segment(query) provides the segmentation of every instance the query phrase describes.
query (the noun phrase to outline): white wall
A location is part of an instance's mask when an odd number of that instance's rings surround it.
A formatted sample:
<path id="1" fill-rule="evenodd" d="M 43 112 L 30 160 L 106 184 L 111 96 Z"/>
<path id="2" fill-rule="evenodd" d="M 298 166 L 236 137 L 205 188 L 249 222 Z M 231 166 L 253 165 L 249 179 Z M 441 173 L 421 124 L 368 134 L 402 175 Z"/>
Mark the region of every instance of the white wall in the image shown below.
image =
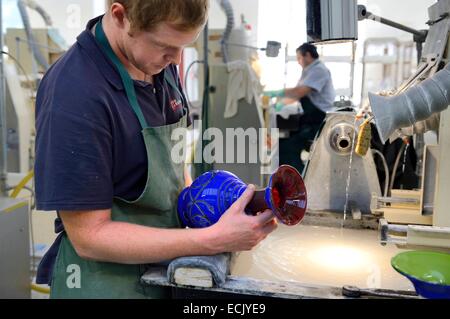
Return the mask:
<path id="1" fill-rule="evenodd" d="M 53 20 L 54 28 L 55 26 L 70 45 L 75 42 L 77 37 L 85 28 L 87 22 L 98 14 L 102 14 L 101 9 L 104 2 L 103 0 L 57 0 L 59 1 L 51 0 L 39 0 L 39 4 L 46 10 Z M 42 20 L 36 13 L 30 12 L 33 18 L 32 23 L 33 28 L 43 25 Z"/>
<path id="2" fill-rule="evenodd" d="M 281 42 L 283 47 L 278 58 L 267 58 L 264 54 L 260 52 L 261 63 L 263 67 L 262 72 L 262 81 L 267 89 L 278 89 L 283 87 L 287 83 L 294 85 L 297 83 L 301 70 L 297 64 L 292 65 L 294 70 L 292 74 L 286 74 L 285 61 L 285 50 L 287 46 L 290 55 L 294 55 L 297 47 L 306 41 L 306 0 L 260 0 L 259 21 L 259 26 L 257 34 L 258 38 L 258 45 L 264 47 L 269 40 Z"/>
<path id="3" fill-rule="evenodd" d="M 295 47 L 306 41 L 306 0 L 259 0 L 259 15 L 258 42 L 261 47 L 268 40 L 279 40 L 284 46 L 289 43 L 289 54 L 292 55 Z M 358 3 L 366 5 L 368 10 L 383 17 L 416 29 L 424 29 L 428 27 L 425 23 L 428 19 L 428 8 L 437 0 L 359 0 Z M 262 56 L 263 74 L 263 81 L 270 90 L 282 87 L 285 83 L 289 86 L 294 84 L 296 80 L 295 75 L 300 76 L 301 70 L 295 63 L 291 64 L 289 73 L 285 75 L 284 56 L 276 59 L 268 59 Z M 403 41 L 412 40 L 412 35 L 392 28 L 373 21 L 363 21 L 358 23 L 359 31 L 359 40 L 357 44 L 357 61 L 361 60 L 364 41 L 368 38 L 377 37 L 396 37 Z M 355 98 L 360 96 L 362 65 L 357 65 L 355 73 Z M 349 81 L 346 79 L 338 82 Z"/>
<path id="4" fill-rule="evenodd" d="M 37 0 L 37 3 L 43 7 L 50 16 L 53 22 L 53 26 L 58 29 L 60 33 L 69 45 L 74 43 L 77 37 L 85 28 L 87 22 L 94 17 L 103 13 L 105 5 L 105 0 Z M 17 6 L 16 0 L 6 0 L 4 3 L 4 28 L 10 27 L 19 28 L 23 27 Z M 32 28 L 38 28 L 46 26 L 39 14 L 32 10 L 28 10 Z"/>
<path id="5" fill-rule="evenodd" d="M 258 23 L 259 15 L 258 17 L 260 0 L 229 0 L 233 8 L 236 24 L 236 28 L 240 23 L 240 18 L 241 14 L 244 14 L 246 19 L 249 24 L 251 24 L 254 30 L 258 30 L 259 25 Z M 226 24 L 226 17 L 219 4 L 219 1 L 215 0 L 210 0 L 209 28 L 214 29 L 221 29 L 225 28 Z"/>

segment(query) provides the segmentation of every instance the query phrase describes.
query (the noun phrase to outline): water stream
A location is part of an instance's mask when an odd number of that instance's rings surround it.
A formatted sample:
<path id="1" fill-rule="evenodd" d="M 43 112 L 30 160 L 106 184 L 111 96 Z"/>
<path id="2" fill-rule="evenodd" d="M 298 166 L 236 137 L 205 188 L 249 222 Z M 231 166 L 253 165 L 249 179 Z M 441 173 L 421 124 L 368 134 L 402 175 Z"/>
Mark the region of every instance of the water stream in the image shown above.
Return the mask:
<path id="1" fill-rule="evenodd" d="M 357 133 L 357 120 L 355 117 L 354 126 L 354 131 L 352 141 L 352 149 L 350 155 L 349 166 L 346 184 L 345 199 L 344 212 L 344 216 L 341 227 L 342 228 L 347 217 L 347 212 L 349 204 L 349 194 L 350 190 L 351 180 L 352 165 L 356 139 Z"/>

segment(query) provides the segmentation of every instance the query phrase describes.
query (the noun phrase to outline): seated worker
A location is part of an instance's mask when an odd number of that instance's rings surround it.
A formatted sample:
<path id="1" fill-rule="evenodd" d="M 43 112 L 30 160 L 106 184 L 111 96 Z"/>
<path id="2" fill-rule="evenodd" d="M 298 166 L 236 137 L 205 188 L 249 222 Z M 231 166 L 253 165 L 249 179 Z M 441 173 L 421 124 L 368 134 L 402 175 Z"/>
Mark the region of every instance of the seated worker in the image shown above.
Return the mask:
<path id="1" fill-rule="evenodd" d="M 311 44 L 305 43 L 296 50 L 298 63 L 302 66 L 303 70 L 301 77 L 296 87 L 281 90 L 264 92 L 266 96 L 283 98 L 282 105 L 290 104 L 298 99 L 302 105 L 304 112 L 299 122 L 299 129 L 291 134 L 289 138 L 280 140 L 280 165 L 287 164 L 296 167 L 301 173 L 304 167 L 300 155 L 303 150 L 309 151 L 311 142 L 315 137 L 318 132 L 327 112 L 332 110 L 336 94 L 333 85 L 330 71 L 319 59 L 317 48 Z M 280 108 L 280 103 L 278 103 L 276 108 Z"/>

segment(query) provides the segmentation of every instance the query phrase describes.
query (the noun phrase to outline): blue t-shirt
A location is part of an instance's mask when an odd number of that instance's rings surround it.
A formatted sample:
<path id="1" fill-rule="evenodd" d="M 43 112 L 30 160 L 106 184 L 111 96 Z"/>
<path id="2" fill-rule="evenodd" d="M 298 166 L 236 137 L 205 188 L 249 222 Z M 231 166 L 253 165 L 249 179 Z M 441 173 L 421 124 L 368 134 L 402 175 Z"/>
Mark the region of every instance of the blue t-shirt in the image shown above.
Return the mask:
<path id="1" fill-rule="evenodd" d="M 336 95 L 332 80 L 331 74 L 329 70 L 321 61 L 317 59 L 303 70 L 302 75 L 299 81 L 297 86 L 305 86 L 311 88 L 312 92 L 307 95 L 311 102 L 313 104 L 322 111 L 326 113 L 332 111 L 334 102 Z"/>
<path id="2" fill-rule="evenodd" d="M 38 90 L 36 108 L 36 152 L 35 175 L 37 210 L 85 210 L 108 209 L 112 207 L 113 197 L 120 197 L 129 200 L 137 199 L 143 191 L 147 177 L 147 158 L 145 146 L 139 122 L 129 103 L 119 74 L 115 66 L 102 51 L 91 30 L 101 17 L 89 21 L 85 31 L 80 35 L 72 48 L 52 66 L 43 79 Z M 176 66 L 172 64 L 155 77 L 154 85 L 143 82 L 135 81 L 136 94 L 144 115 L 150 127 L 169 125 L 177 122 L 188 113 L 188 106 L 182 90 Z M 164 72 L 171 72 L 178 84 L 179 91 L 172 88 L 164 79 Z"/>

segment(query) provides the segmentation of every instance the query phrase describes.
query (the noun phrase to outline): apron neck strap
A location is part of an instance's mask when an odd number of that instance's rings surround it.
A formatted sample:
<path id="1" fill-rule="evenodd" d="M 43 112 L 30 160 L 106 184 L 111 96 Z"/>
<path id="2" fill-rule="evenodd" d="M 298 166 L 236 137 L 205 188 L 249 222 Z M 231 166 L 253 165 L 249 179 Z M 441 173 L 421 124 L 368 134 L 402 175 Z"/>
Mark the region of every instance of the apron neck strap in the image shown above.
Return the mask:
<path id="1" fill-rule="evenodd" d="M 107 38 L 102 25 L 102 19 L 96 24 L 95 36 L 105 54 L 109 57 L 114 64 L 118 70 L 124 86 L 129 103 L 130 104 L 140 123 L 142 129 L 149 127 L 144 116 L 141 108 L 137 99 L 136 93 L 133 81 L 128 72 L 124 66 L 120 61 L 117 56 L 114 52 Z M 164 78 L 167 83 L 182 97 L 183 95 L 180 90 L 171 71 L 165 70 L 164 73 Z"/>
<path id="2" fill-rule="evenodd" d="M 96 24 L 95 34 L 96 38 L 104 52 L 111 60 L 114 64 L 118 70 L 124 86 L 128 100 L 140 123 L 142 129 L 147 128 L 148 126 L 147 122 L 142 112 L 142 110 L 138 102 L 134 85 L 133 81 L 128 72 L 118 58 L 114 52 L 107 38 L 102 25 L 102 19 Z"/>

